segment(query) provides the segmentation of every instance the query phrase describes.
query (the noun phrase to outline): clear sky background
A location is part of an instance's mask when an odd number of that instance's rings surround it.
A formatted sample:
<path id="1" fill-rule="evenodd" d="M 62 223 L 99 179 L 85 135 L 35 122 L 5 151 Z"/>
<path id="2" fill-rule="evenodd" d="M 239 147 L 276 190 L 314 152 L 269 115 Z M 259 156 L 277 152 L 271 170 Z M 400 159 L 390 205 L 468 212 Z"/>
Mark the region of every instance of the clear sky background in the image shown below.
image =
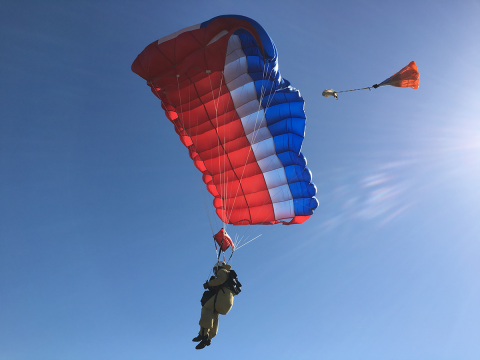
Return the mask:
<path id="1" fill-rule="evenodd" d="M 4 1 L 0 12 L 0 352 L 1 360 L 205 359 L 219 356 L 233 359 L 475 360 L 480 358 L 480 66 L 480 1 L 257 1 Z M 216 258 L 210 235 L 221 227 L 199 174 L 145 81 L 129 70 L 134 58 L 150 43 L 179 29 L 225 14 L 238 14 L 253 18 L 264 27 L 277 45 L 281 74 L 300 90 L 306 101 L 307 125 L 303 149 L 318 189 L 319 207 L 310 220 L 299 226 L 227 227 L 232 236 L 260 237 L 236 252 L 232 264 L 244 286 L 229 315 L 220 317 L 219 333 L 210 347 L 198 352 L 190 340 L 197 334 L 202 287 Z M 390 88 L 341 94 L 338 101 L 320 96 L 325 88 L 340 90 L 370 86 L 385 79 L 414 59 L 421 73 L 419 90 Z"/>

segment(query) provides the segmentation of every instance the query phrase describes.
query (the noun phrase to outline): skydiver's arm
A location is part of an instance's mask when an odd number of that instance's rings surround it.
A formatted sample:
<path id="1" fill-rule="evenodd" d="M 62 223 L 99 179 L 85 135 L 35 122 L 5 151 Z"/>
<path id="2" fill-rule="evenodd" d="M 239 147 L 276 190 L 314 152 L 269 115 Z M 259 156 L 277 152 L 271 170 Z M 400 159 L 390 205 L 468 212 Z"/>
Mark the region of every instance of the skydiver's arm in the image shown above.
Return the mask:
<path id="1" fill-rule="evenodd" d="M 228 271 L 223 269 L 220 269 L 217 273 L 217 277 L 214 279 L 209 281 L 208 284 L 210 287 L 219 286 L 226 282 L 228 280 L 229 276 Z"/>

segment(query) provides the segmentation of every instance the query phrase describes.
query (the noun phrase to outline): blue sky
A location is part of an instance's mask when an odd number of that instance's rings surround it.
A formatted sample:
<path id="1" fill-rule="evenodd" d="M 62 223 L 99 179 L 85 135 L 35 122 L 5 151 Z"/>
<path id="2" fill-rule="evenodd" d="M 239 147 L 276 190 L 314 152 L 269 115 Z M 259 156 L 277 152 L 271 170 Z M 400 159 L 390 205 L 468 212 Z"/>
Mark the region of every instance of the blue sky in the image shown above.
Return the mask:
<path id="1" fill-rule="evenodd" d="M 145 359 L 198 358 L 261 359 L 477 359 L 480 352 L 480 189 L 480 92 L 477 82 L 480 75 L 480 1 L 421 1 L 180 1 L 5 1 L 0 16 L 0 358 L 8 360 Z M 220 317 L 219 333 L 210 347 L 197 352 L 191 340 L 198 330 L 202 286 L 215 259 L 208 212 L 215 232 L 220 228 L 200 176 L 155 98 L 143 80 L 129 70 L 134 58 L 151 42 L 180 29 L 225 13 L 252 17 L 264 27 L 277 45 L 281 74 L 302 92 L 306 102 L 307 126 L 303 150 L 318 190 L 319 207 L 310 220 L 300 226 L 228 227 L 229 233 L 257 239 L 237 251 L 232 264 L 244 286 L 229 315 Z M 344 90 L 374 85 L 415 60 L 421 73 L 419 90 L 390 88 L 341 94 L 338 101 L 320 96 L 324 89 Z"/>

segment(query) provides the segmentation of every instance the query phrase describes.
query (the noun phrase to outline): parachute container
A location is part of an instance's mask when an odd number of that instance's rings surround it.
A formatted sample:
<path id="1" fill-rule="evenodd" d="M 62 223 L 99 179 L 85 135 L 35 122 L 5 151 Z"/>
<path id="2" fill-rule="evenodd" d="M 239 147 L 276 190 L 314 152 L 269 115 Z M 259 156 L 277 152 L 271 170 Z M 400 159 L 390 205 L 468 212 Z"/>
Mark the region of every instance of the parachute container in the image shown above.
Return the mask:
<path id="1" fill-rule="evenodd" d="M 222 228 L 218 233 L 213 236 L 218 245 L 221 246 L 221 250 L 225 252 L 230 246 L 233 252 L 234 250 L 234 245 L 230 237 L 224 229 Z"/>
<path id="2" fill-rule="evenodd" d="M 267 32 L 255 21 L 244 16 L 229 15 L 216 17 L 205 22 L 185 28 L 150 44 L 140 53 L 132 65 L 132 70 L 146 80 L 152 91 L 160 100 L 167 117 L 174 125 L 181 142 L 186 146 L 196 168 L 202 172 L 207 189 L 214 197 L 213 203 L 217 214 L 224 223 L 238 225 L 261 224 L 296 224 L 304 222 L 311 216 L 318 205 L 315 186 L 301 149 L 305 133 L 306 118 L 303 99 L 299 91 L 280 75 L 276 47 Z"/>
<path id="3" fill-rule="evenodd" d="M 373 87 L 388 86 L 402 87 L 409 88 L 418 89 L 419 85 L 419 75 L 418 68 L 413 60 L 408 65 L 401 69 L 401 70 L 379 84 Z"/>

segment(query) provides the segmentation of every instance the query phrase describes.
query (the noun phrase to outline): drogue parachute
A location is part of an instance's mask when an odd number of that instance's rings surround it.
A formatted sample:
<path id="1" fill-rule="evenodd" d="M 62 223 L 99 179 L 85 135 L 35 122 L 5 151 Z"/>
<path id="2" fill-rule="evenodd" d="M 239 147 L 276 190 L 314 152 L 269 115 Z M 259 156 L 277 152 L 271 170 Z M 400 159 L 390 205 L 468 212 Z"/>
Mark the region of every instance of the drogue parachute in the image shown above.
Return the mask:
<path id="1" fill-rule="evenodd" d="M 325 97 L 329 97 L 333 96 L 338 100 L 338 93 L 348 92 L 367 89 L 376 88 L 384 86 L 390 86 L 407 88 L 418 89 L 419 85 L 419 73 L 418 68 L 414 61 L 411 61 L 409 64 L 396 73 L 379 84 L 375 84 L 369 87 L 362 88 L 358 89 L 346 90 L 337 92 L 332 89 L 327 89 L 323 91 L 322 95 Z"/>

